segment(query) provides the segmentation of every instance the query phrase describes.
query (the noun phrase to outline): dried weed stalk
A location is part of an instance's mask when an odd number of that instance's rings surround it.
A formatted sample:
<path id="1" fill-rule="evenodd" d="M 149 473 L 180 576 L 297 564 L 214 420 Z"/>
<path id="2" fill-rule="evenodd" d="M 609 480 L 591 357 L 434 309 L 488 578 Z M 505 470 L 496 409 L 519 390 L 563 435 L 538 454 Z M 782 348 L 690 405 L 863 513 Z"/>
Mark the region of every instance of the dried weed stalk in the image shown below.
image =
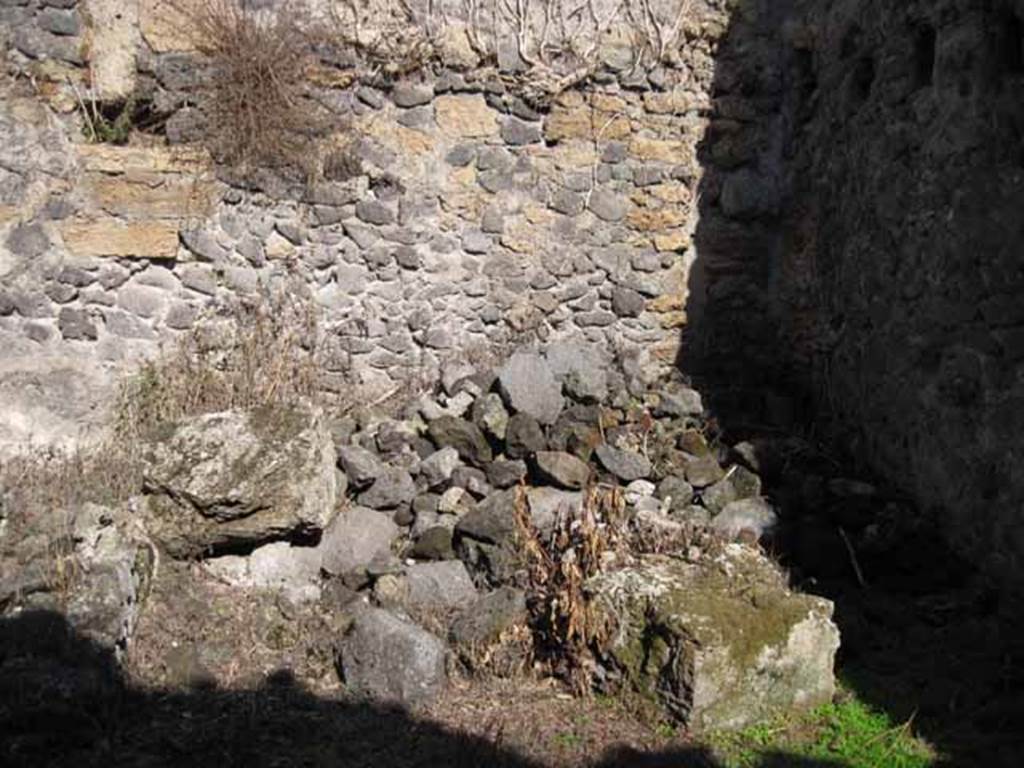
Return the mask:
<path id="1" fill-rule="evenodd" d="M 544 654 L 553 671 L 567 678 L 575 691 L 582 695 L 590 691 L 593 647 L 601 644 L 606 628 L 597 619 L 586 590 L 587 581 L 602 571 L 608 559 L 614 557 L 624 542 L 625 502 L 620 488 L 592 487 L 585 492 L 584 501 L 579 509 L 563 508 L 559 513 L 552 533 L 544 538 L 532 524 L 524 489 L 520 489 L 515 506 L 517 530 L 521 547 L 528 566 L 528 599 L 539 653 Z"/>

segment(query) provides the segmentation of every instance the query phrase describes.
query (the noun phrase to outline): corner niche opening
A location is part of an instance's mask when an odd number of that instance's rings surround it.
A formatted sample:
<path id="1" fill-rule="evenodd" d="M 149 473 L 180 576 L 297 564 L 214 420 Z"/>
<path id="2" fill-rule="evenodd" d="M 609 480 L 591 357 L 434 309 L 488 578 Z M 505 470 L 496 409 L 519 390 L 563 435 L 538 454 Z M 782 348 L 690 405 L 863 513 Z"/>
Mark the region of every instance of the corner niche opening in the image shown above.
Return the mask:
<path id="1" fill-rule="evenodd" d="M 855 62 L 851 78 L 851 92 L 855 105 L 863 104 L 869 98 L 876 73 L 875 61 L 869 56 L 862 56 Z"/>
<path id="2" fill-rule="evenodd" d="M 1024 23 L 1016 13 L 1008 9 L 1003 11 L 998 23 L 999 35 L 998 51 L 1000 70 L 1008 74 L 1024 74 Z"/>
<path id="3" fill-rule="evenodd" d="M 916 88 L 924 88 L 932 85 L 934 81 L 936 55 L 937 37 L 935 29 L 930 26 L 922 26 L 916 31 L 914 46 L 914 83 Z"/>

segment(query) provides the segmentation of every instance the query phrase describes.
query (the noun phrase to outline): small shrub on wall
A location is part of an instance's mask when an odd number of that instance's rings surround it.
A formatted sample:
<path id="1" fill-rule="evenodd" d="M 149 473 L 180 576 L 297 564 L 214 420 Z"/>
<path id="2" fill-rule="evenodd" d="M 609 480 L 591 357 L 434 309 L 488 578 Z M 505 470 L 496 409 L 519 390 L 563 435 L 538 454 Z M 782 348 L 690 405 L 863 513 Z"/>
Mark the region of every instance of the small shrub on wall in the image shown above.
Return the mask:
<path id="1" fill-rule="evenodd" d="M 300 170 L 308 177 L 315 171 L 316 153 L 312 151 L 314 140 L 326 125 L 322 108 L 309 97 L 306 76 L 311 60 L 313 43 L 307 16 L 299 5 L 289 0 L 259 10 L 243 0 L 208 0 L 202 3 L 187 3 L 171 0 L 171 6 L 190 24 L 199 53 L 207 60 L 208 68 L 201 90 L 201 103 L 204 120 L 203 134 L 213 157 L 243 172 L 261 168 Z"/>

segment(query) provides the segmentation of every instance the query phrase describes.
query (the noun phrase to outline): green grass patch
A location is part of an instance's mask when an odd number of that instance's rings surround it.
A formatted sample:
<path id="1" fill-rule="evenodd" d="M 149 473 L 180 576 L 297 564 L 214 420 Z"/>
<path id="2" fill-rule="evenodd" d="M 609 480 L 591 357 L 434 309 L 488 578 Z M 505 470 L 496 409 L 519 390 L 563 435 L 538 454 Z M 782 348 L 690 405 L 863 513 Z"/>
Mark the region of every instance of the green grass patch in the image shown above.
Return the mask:
<path id="1" fill-rule="evenodd" d="M 897 724 L 886 714 L 847 694 L 839 702 L 823 706 L 805 715 L 754 726 L 736 733 L 717 734 L 711 738 L 711 745 L 725 768 L 755 768 L 765 763 L 769 757 L 782 753 L 796 757 L 810 758 L 846 768 L 929 768 L 936 763 L 936 754 L 928 744 L 914 734 L 912 720 Z"/>

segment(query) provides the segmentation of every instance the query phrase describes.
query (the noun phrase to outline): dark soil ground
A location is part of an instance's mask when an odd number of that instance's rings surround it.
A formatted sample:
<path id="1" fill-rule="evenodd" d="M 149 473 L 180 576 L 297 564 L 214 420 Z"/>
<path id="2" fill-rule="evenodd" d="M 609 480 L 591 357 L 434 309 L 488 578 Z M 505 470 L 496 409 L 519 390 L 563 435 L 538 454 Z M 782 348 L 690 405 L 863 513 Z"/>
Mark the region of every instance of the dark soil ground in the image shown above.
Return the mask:
<path id="1" fill-rule="evenodd" d="M 794 726 L 759 732 L 757 749 L 728 753 L 639 717 L 611 698 L 574 699 L 559 682 L 528 675 L 511 680 L 456 678 L 446 696 L 429 710 L 413 713 L 346 698 L 333 667 L 333 641 L 341 630 L 321 608 L 298 608 L 270 594 L 242 594 L 215 581 L 198 566 L 164 565 L 123 668 L 71 631 L 59 613 L 24 614 L 0 622 L 0 749 L 6 766 L 447 766 L 673 766 L 839 766 L 905 764 L 866 762 L 837 750 L 836 759 L 805 758 L 803 745 L 822 739 L 820 731 Z M 848 692 L 912 729 L 935 747 L 935 759 L 922 764 L 957 766 L 1017 766 L 1024 751 L 1020 667 L 985 591 L 944 576 L 941 590 L 887 588 L 886 579 L 898 579 L 868 560 L 874 583 L 865 589 L 849 579 L 835 578 L 810 584 L 834 597 L 845 643 L 839 667 Z M 786 738 L 764 738 L 777 732 Z"/>

